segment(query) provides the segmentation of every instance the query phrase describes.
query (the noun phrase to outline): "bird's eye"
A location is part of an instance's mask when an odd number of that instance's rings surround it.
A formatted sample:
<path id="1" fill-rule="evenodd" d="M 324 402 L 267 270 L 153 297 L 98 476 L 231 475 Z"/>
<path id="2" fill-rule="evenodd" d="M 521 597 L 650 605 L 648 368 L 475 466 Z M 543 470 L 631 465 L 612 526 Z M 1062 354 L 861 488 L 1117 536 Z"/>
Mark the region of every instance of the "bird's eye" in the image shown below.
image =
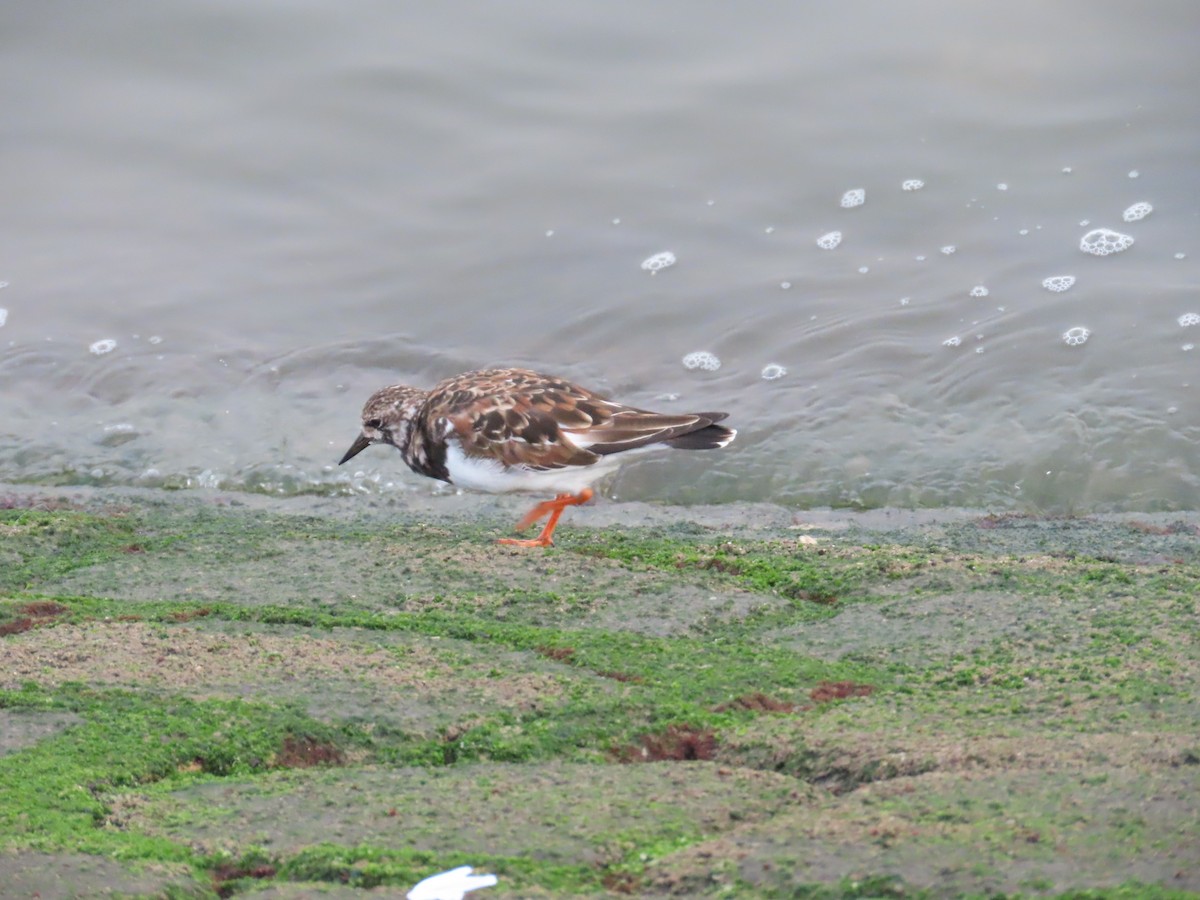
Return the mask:
<path id="1" fill-rule="evenodd" d="M 379 418 L 374 418 L 368 420 L 364 423 L 366 427 L 378 430 L 382 428 L 382 422 Z"/>

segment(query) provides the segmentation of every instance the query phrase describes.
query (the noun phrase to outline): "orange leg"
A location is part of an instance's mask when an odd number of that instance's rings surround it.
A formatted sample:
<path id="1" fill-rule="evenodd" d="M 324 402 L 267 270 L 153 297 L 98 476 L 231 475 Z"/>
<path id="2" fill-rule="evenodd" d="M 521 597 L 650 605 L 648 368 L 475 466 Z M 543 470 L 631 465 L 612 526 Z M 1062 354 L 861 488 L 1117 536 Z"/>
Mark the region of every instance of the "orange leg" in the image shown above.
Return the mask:
<path id="1" fill-rule="evenodd" d="M 535 539 L 525 539 L 503 538 L 497 541 L 502 544 L 526 547 L 544 547 L 553 546 L 552 534 L 563 511 L 567 506 L 578 505 L 588 502 L 593 496 L 593 490 L 585 488 L 578 495 L 560 494 L 553 500 L 541 502 L 516 525 L 518 530 L 526 528 L 543 517 L 550 515 L 540 534 Z"/>

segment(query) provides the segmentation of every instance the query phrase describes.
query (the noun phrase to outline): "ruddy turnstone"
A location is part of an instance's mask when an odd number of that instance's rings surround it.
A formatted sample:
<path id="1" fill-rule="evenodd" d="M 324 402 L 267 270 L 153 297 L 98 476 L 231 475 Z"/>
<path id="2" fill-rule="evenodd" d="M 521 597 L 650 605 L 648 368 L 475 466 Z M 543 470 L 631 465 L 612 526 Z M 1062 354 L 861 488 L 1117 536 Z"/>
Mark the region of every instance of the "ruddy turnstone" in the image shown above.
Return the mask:
<path id="1" fill-rule="evenodd" d="M 736 430 L 715 423 L 727 417 L 723 411 L 676 415 L 652 412 L 616 403 L 562 379 L 519 368 L 497 368 L 469 372 L 446 379 L 427 391 L 403 385 L 385 386 L 370 397 L 362 410 L 362 431 L 339 462 L 344 464 L 374 442 L 396 446 L 412 471 L 462 487 L 486 492 L 555 491 L 557 496 L 534 507 L 516 527 L 521 530 L 548 515 L 543 531 L 534 539 L 501 539 L 501 543 L 522 546 L 549 546 L 559 518 L 567 506 L 583 504 L 593 497 L 591 485 L 621 465 L 621 456 L 664 446 L 676 449 L 701 450 L 724 447 L 734 439 Z"/>

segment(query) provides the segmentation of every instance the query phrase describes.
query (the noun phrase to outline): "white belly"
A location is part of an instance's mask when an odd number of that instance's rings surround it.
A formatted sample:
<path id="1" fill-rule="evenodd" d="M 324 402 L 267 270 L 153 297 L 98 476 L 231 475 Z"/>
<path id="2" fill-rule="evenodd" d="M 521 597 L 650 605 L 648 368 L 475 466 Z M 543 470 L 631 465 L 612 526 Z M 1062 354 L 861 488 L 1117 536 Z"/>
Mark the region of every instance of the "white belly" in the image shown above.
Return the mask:
<path id="1" fill-rule="evenodd" d="M 573 466 L 544 471 L 519 467 L 507 467 L 495 460 L 466 456 L 456 440 L 448 439 L 445 463 L 452 484 L 459 487 L 491 493 L 524 492 L 577 494 L 617 469 L 621 463 L 614 456 L 604 457 L 591 466 Z"/>

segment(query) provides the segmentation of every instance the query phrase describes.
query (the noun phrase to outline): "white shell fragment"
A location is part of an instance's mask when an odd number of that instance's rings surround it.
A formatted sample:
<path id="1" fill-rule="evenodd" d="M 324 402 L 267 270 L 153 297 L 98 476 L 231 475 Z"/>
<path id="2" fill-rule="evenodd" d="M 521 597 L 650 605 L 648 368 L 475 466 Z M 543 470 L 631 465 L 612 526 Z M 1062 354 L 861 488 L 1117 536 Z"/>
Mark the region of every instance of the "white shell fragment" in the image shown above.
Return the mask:
<path id="1" fill-rule="evenodd" d="M 465 894 L 478 889 L 496 885 L 499 879 L 493 874 L 474 875 L 470 865 L 439 873 L 423 880 L 411 889 L 406 896 L 410 900 L 462 900 Z"/>
<path id="2" fill-rule="evenodd" d="M 1134 237 L 1104 228 L 1097 228 L 1084 235 L 1080 243 L 1080 248 L 1083 252 L 1098 256 L 1106 256 L 1124 251 L 1134 244 Z"/>

